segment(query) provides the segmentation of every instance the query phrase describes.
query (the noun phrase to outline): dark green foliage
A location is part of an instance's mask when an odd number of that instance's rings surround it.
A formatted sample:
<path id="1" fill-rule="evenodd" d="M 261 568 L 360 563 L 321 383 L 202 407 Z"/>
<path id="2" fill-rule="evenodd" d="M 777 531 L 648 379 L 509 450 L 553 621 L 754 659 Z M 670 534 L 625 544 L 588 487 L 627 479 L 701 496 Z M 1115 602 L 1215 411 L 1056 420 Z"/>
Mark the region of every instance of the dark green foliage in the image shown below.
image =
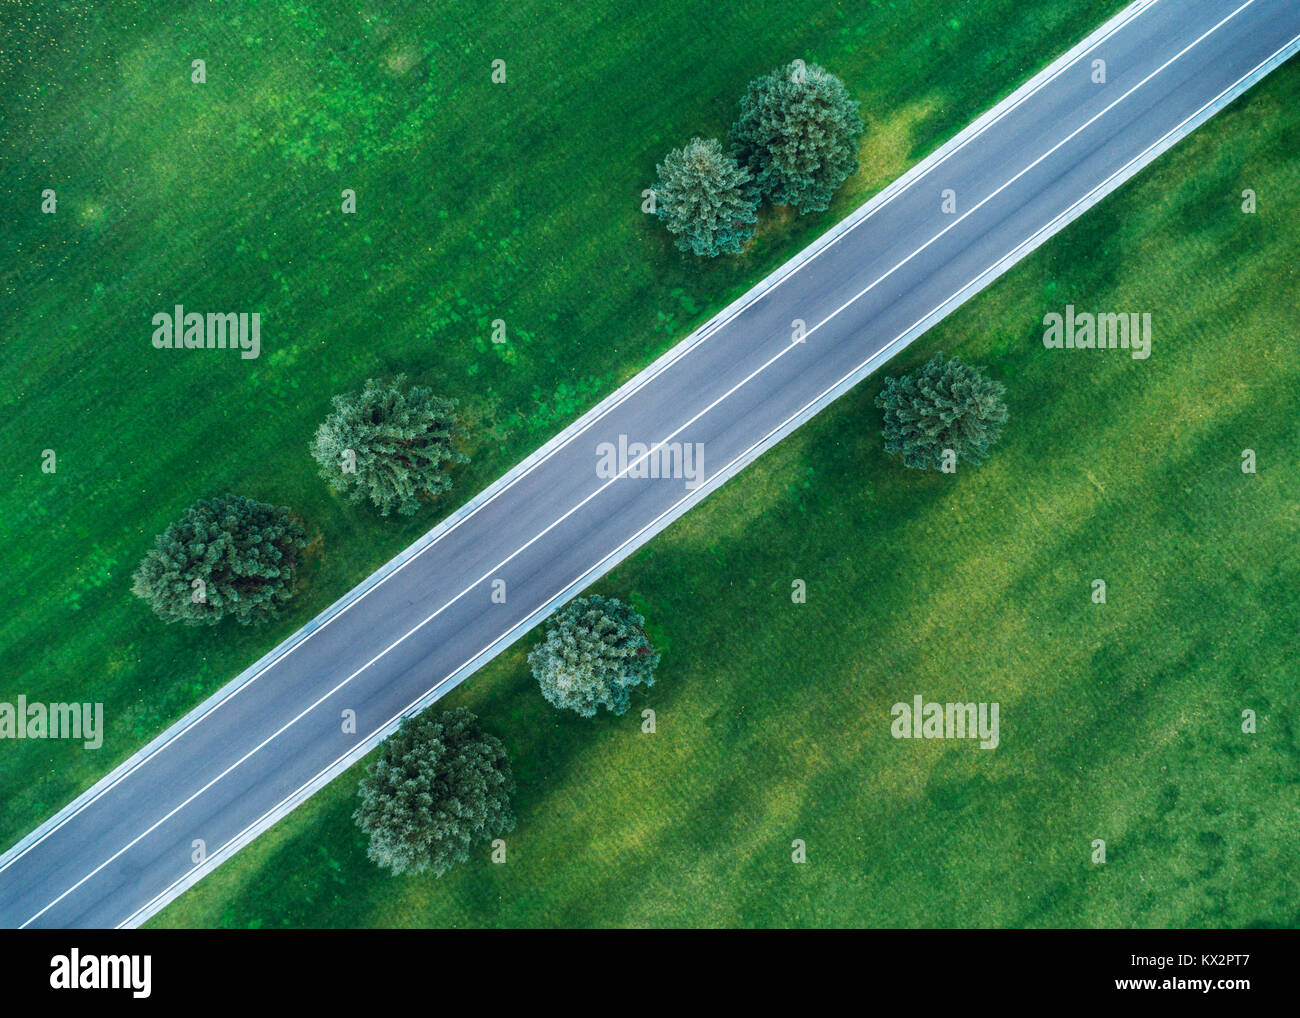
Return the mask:
<path id="1" fill-rule="evenodd" d="M 709 257 L 740 252 L 755 234 L 760 197 L 753 183 L 751 174 L 725 153 L 717 140 L 695 137 L 688 145 L 670 152 L 656 169 L 659 178 L 654 187 L 656 200 L 655 211 L 673 235 L 678 249 Z"/>
<path id="2" fill-rule="evenodd" d="M 190 625 L 215 624 L 229 614 L 245 625 L 270 620 L 293 594 L 293 573 L 306 542 L 305 530 L 287 508 L 261 503 L 239 496 L 228 495 L 198 502 L 187 509 L 182 519 L 163 532 L 135 571 L 132 590 L 168 622 L 182 621 Z"/>
<path id="3" fill-rule="evenodd" d="M 826 210 L 836 189 L 858 169 L 857 148 L 864 126 L 858 112 L 859 104 L 853 100 L 842 82 L 821 67 L 797 62 L 751 81 L 741 102 L 739 118 L 731 129 L 732 151 L 741 165 L 751 171 L 762 196 L 779 205 L 792 205 L 801 214 Z"/>
<path id="4" fill-rule="evenodd" d="M 361 803 L 353 818 L 369 838 L 368 857 L 396 874 L 432 872 L 438 878 L 456 863 L 466 861 L 472 844 L 495 838 L 515 828 L 509 800 L 515 788 L 507 752 L 500 740 L 482 731 L 475 715 L 461 707 L 436 716 L 428 711 L 403 721 L 398 731 L 385 741 L 379 758 L 369 766 L 359 786 Z"/>
<path id="5" fill-rule="evenodd" d="M 653 685 L 653 671 L 660 659 L 644 631 L 644 618 L 624 602 L 593 595 L 573 601 L 554 617 L 542 642 L 529 654 L 529 663 L 545 698 L 556 707 L 571 709 L 585 717 L 592 717 L 602 705 L 615 714 L 623 714 L 629 707 L 629 690 L 637 685 Z"/>
<path id="6" fill-rule="evenodd" d="M 944 449 L 953 449 L 958 459 L 977 465 L 986 459 L 988 450 L 998 439 L 1007 417 L 1003 385 L 984 376 L 979 369 L 966 365 L 956 358 L 944 361 L 939 352 L 914 375 L 886 379 L 884 388 L 875 401 L 884 411 L 885 450 L 890 453 L 902 452 L 906 466 L 920 469 L 939 468 Z"/>
<path id="7" fill-rule="evenodd" d="M 389 382 L 369 379 L 362 392 L 333 397 L 334 410 L 320 426 L 311 445 L 312 455 L 321 466 L 321 476 L 354 503 L 367 497 L 384 516 L 394 510 L 403 515 L 415 514 L 422 498 L 431 498 L 451 487 L 443 466 L 467 461 L 467 457 L 455 450 L 454 442 L 464 433 L 455 415 L 456 402 L 435 396 L 430 389 L 420 386 L 405 387 L 404 375 Z M 347 470 L 351 452 L 356 470 Z"/>

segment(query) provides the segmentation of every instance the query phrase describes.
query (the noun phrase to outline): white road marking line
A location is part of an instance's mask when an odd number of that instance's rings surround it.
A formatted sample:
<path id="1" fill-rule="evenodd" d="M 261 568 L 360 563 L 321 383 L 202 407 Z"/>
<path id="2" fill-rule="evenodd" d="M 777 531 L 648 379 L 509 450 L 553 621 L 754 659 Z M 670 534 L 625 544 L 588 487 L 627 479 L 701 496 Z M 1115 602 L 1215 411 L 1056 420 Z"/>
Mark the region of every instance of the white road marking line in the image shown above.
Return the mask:
<path id="1" fill-rule="evenodd" d="M 197 798 L 364 671 L 421 629 L 466 594 L 497 573 L 504 566 L 603 492 L 651 454 L 647 451 L 566 512 L 414 627 L 368 661 L 220 773 L 102 863 L 25 923 L 24 927 L 76 889 Z M 671 438 L 705 415 L 788 351 L 791 347 L 786 347 L 748 375 L 671 434 Z"/>
<path id="2" fill-rule="evenodd" d="M 589 568 L 559 589 L 566 590 L 580 583 L 665 518 L 676 512 L 680 507 L 693 499 L 701 500 L 710 493 L 707 489 L 712 482 L 725 475 L 732 466 L 743 461 L 789 424 L 796 420 L 837 388 L 879 359 L 952 299 L 950 295 L 869 357 L 776 426 L 717 471 L 697 489 L 690 491 Z M 1065 209 L 1055 216 L 1026 239 L 956 290 L 953 295 L 962 293 L 1020 249 L 1028 245 L 1066 218 L 1077 208 L 1091 199 L 1138 162 L 1248 78 L 1280 53 L 1300 40 L 1300 36 L 1296 36 L 1182 121 Z M 498 640 L 494 640 L 472 655 L 387 721 L 329 764 L 310 779 L 221 846 L 210 858 L 218 859 L 228 846 L 237 842 L 273 814 L 284 804 L 350 756 L 389 726 L 403 717 L 465 667 L 491 648 Z M 116 928 L 127 927 L 136 916 L 145 911 L 204 866 L 206 862 L 192 868 L 121 923 Z M 800 341 L 793 341 L 767 363 L 774 361 L 790 351 Z M 545 609 L 551 601 L 547 601 L 527 616 L 521 622 Z"/>
<path id="3" fill-rule="evenodd" d="M 796 275 L 823 253 L 970 143 L 983 134 L 1139 16 L 1155 6 L 1160 0 L 1150 0 L 1144 5 L 1139 3 L 1120 15 L 1120 19 L 1090 45 L 1008 106 L 913 178 L 841 233 L 819 248 L 773 284 L 721 319 L 704 324 L 695 340 L 677 356 L 643 378 L 634 378 L 631 386 L 614 394 L 617 398 L 584 425 L 439 534 L 435 538 L 296 641 L 287 647 L 236 689 L 174 733 L 147 755 L 134 762 L 83 803 L 0 866 L 1 873 L 118 785 L 241 692 L 403 569 L 570 444 L 582 434 L 700 346 L 716 332 Z"/>
<path id="4" fill-rule="evenodd" d="M 877 285 L 925 250 L 1039 165 L 1172 64 L 1246 8 L 1252 5 L 1257 0 L 1246 0 L 1240 6 L 1141 80 L 1067 136 L 1057 143 L 967 211 L 955 219 L 946 227 L 847 301 L 821 322 L 808 331 L 809 336 L 854 303 Z"/>
<path id="5" fill-rule="evenodd" d="M 914 329 L 918 327 L 939 310 L 955 295 L 965 291 L 1017 251 L 1029 244 L 1066 218 L 1079 206 L 1103 190 L 1112 182 L 1141 160 L 1153 150 L 1156 150 L 1170 137 L 1179 131 L 1188 123 L 1197 117 L 1257 71 L 1260 68 L 1297 41 L 1300 41 L 1300 36 L 1297 36 L 1274 52 L 1271 56 L 1253 68 L 1134 157 L 1100 183 L 1096 185 L 1087 193 L 1051 219 L 1049 222 L 1016 247 L 983 270 L 959 289 L 883 346 L 859 365 L 751 445 L 743 452 L 711 476 L 699 489 L 689 492 L 661 514 L 638 530 L 634 535 L 631 536 L 611 552 L 607 553 L 604 557 L 560 590 L 568 589 L 581 582 L 587 576 L 596 571 L 611 558 L 617 556 L 630 544 L 634 543 L 645 532 L 651 529 L 667 516 L 675 512 L 684 504 L 698 497 L 701 500 L 708 492 L 704 490 L 714 481 L 723 476 L 734 465 L 742 461 L 790 423 L 796 420 L 814 406 L 835 388 L 852 378 L 876 360 L 880 360 L 886 354 Z M 356 751 L 358 746 L 363 746 L 387 727 L 398 720 L 420 703 L 463 668 L 492 647 L 496 640 L 481 649 L 455 669 L 455 668 L 409 705 L 382 725 L 319 772 L 310 780 L 295 790 L 295 792 L 278 803 L 233 838 L 224 843 L 216 853 L 213 853 L 213 858 L 218 858 L 226 847 L 238 841 L 279 808 L 285 802 L 291 799 Z M 690 421 L 670 434 L 669 439 L 674 437 L 693 422 L 708 413 L 710 409 L 727 398 L 734 392 L 774 362 L 800 344 L 793 341 Z M 289 722 L 280 731 L 284 730 L 308 713 L 345 684 L 388 651 L 381 652 L 379 656 L 373 659 L 329 693 L 305 710 L 295 719 Z M 171 891 L 177 885 L 183 882 L 200 869 L 202 865 L 194 867 L 121 924 L 126 926 L 134 916 L 147 909 L 157 900 Z M 138 841 L 168 819 L 240 763 L 242 759 L 213 780 L 206 788 L 195 793 L 191 798 L 156 823 L 150 830 L 145 832 L 136 839 Z M 103 864 L 67 892 L 65 892 L 65 896 L 133 845 L 135 841 L 118 852 L 114 857 Z M 637 463 L 646 458 L 644 455 L 628 466 L 622 473 L 601 486 L 599 490 L 602 491 L 627 473 Z M 445 605 L 392 646 L 396 646 L 446 608 Z M 495 569 L 487 573 L 459 595 L 458 598 L 492 575 Z M 577 506 L 547 528 L 548 531 L 579 508 Z M 1200 38 L 1205 38 L 1234 15 L 1230 15 Z M 503 561 L 502 565 L 525 549 L 521 548 Z M 25 926 L 45 911 L 44 909 L 23 924 Z M 1236 10 L 1239 11 L 1255 1 L 1249 0 Z M 838 310 L 823 321 L 828 321 L 840 312 Z M 276 737 L 279 733 L 268 738 L 262 745 L 264 745 Z M 250 751 L 243 759 L 246 759 L 258 750 Z M 599 491 L 583 501 L 583 504 L 599 493 Z M 1178 57 L 1173 58 L 1164 65 L 1161 70 Z M 46 910 L 63 897 L 46 906 Z M 530 544 L 542 535 L 539 534 L 530 541 Z M 1184 49 L 1178 56 L 1184 54 L 1191 46 Z M 1156 74 L 1160 69 L 1148 76 L 1148 80 Z M 547 606 L 544 604 L 537 611 L 540 611 Z"/>
<path id="6" fill-rule="evenodd" d="M 647 452 L 623 469 L 625 469 L 613 478 L 612 478 L 562 516 L 532 538 L 500 563 L 494 570 L 491 570 L 449 601 L 418 625 L 373 658 L 350 676 L 338 684 L 310 706 L 305 709 L 261 743 L 192 795 L 137 837 L 22 924 L 20 928 L 24 928 L 105 868 L 163 823 L 218 782 L 225 776 L 277 737 L 308 713 L 313 710 L 376 661 L 403 642 L 443 611 L 477 586 L 485 579 L 491 576 L 498 569 L 507 563 L 626 474 L 626 472 L 642 461 L 651 453 Z M 965 218 L 981 207 L 1016 180 L 1020 178 L 1119 103 L 1184 55 L 1215 31 L 1234 17 L 1242 10 L 1252 5 L 1256 0 L 1248 0 L 1092 118 L 1081 127 L 1064 139 L 1024 170 L 1021 171 L 1009 181 L 1002 185 L 994 192 L 960 218 L 933 237 L 887 273 L 871 284 L 856 296 L 852 298 L 816 326 L 805 335 L 810 335 L 832 319 L 853 303 L 879 282 L 892 273 L 954 227 Z M 615 554 L 669 512 L 673 512 L 684 503 L 695 496 L 696 492 L 701 491 L 724 471 L 748 455 L 763 442 L 812 406 L 837 386 L 841 384 L 892 347 L 913 328 L 943 306 L 951 296 L 916 322 L 914 325 L 884 346 L 878 351 L 856 368 L 795 414 L 792 415 L 744 452 L 741 456 L 735 458 L 724 467 L 723 470 L 712 475 L 708 482 L 685 496 L 653 521 L 640 530 L 616 550 L 603 558 L 594 566 L 582 575 L 586 575 L 608 560 L 609 556 Z M 1126 169 L 1160 144 L 1178 129 L 1217 101 L 1224 95 L 1241 82 L 1257 71 L 1259 67 L 1265 64 L 1279 53 L 1280 53 L 1297 41 L 1295 38 L 1285 45 L 1179 124 L 1178 127 L 1168 132 L 1156 143 L 1146 149 L 1092 190 L 1084 197 L 1074 203 L 1064 212 L 1055 217 L 1048 225 L 1049 228 L 1054 223 L 1058 221 L 1085 200 L 1094 194 Z M 721 396 L 716 399 L 707 407 L 669 435 L 669 440 L 709 412 L 720 403 L 796 346 L 802 345 L 796 341 L 789 344 Z M 455 670 L 415 701 L 406 710 L 409 710 L 414 704 L 417 704 L 440 686 L 447 681 L 447 678 L 455 674 Z M 404 713 L 405 710 L 375 731 L 381 731 Z M 969 286 L 991 270 L 986 268 L 976 278 L 966 285 Z M 1031 240 L 1048 227 L 1040 228 L 1034 235 L 1031 235 Z M 329 767 L 318 773 L 316 777 L 328 772 Z M 312 783 L 310 782 L 296 790 L 294 794 Z M 999 264 L 1003 259 L 1000 260 L 994 263 L 994 267 Z M 195 869 L 186 874 L 187 878 Z M 242 834 L 231 840 L 237 840 Z M 955 292 L 960 293 L 964 287 Z M 348 754 L 338 759 L 344 759 Z M 221 849 L 214 856 L 220 854 Z M 475 660 L 472 656 L 469 661 Z M 374 733 L 366 738 L 373 737 Z M 269 811 L 264 817 L 274 810 Z M 349 755 L 353 750 L 349 750 Z M 490 648 L 491 644 L 487 646 Z"/>

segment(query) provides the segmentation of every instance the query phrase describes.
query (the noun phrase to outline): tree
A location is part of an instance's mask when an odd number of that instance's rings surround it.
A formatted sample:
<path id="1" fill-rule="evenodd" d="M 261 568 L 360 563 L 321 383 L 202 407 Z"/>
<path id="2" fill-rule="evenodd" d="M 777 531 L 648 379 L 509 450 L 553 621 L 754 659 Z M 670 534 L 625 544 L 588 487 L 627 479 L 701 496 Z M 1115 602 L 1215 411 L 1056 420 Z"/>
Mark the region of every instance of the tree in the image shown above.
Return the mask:
<path id="1" fill-rule="evenodd" d="M 132 591 L 168 622 L 214 625 L 229 614 L 243 624 L 259 623 L 274 617 L 283 603 L 292 596 L 294 571 L 306 542 L 305 530 L 286 508 L 260 503 L 241 496 L 227 495 L 197 502 L 161 534 L 134 573 Z"/>
<path id="2" fill-rule="evenodd" d="M 430 711 L 404 719 L 397 731 L 385 741 L 379 759 L 369 766 L 359 786 L 360 805 L 353 815 L 358 827 L 369 836 L 368 858 L 396 874 L 432 872 L 437 877 L 469 857 L 469 848 L 476 842 L 495 838 L 514 829 L 509 799 L 515 788 L 507 752 L 500 740 L 482 731 L 474 715 L 461 707 L 435 717 Z"/>
<path id="3" fill-rule="evenodd" d="M 655 211 L 676 238 L 675 245 L 679 250 L 709 257 L 740 252 L 755 234 L 759 197 L 750 173 L 724 152 L 718 140 L 695 137 L 683 148 L 672 150 L 656 168 L 659 179 L 655 185 Z"/>
<path id="4" fill-rule="evenodd" d="M 750 170 L 762 195 L 776 204 L 794 206 L 800 214 L 826 210 L 836 189 L 857 170 L 857 148 L 864 126 L 858 112 L 859 104 L 851 98 L 842 81 L 819 66 L 796 62 L 751 81 L 740 105 L 740 116 L 731 129 L 731 148 L 741 166 Z"/>
<path id="5" fill-rule="evenodd" d="M 887 379 L 875 404 L 884 410 L 885 450 L 890 453 L 902 452 L 905 466 L 922 469 L 939 468 L 944 449 L 952 449 L 957 458 L 977 465 L 986 459 L 988 449 L 998 440 L 1007 417 L 1003 385 L 984 376 L 979 369 L 965 364 L 955 357 L 946 361 L 939 352 L 915 375 Z"/>
<path id="6" fill-rule="evenodd" d="M 451 482 L 443 466 L 468 461 L 453 443 L 464 433 L 455 415 L 456 402 L 435 396 L 430 389 L 418 385 L 405 389 L 406 378 L 399 375 L 391 383 L 369 378 L 361 392 L 333 397 L 333 411 L 317 430 L 310 451 L 321 467 L 321 476 L 354 503 L 368 497 L 384 517 L 394 510 L 403 515 L 416 513 L 421 498 L 430 498 L 450 488 Z"/>
<path id="7" fill-rule="evenodd" d="M 637 685 L 653 685 L 653 670 L 660 661 L 643 628 L 645 620 L 632 607 L 616 599 L 593 595 L 575 600 L 555 616 L 542 642 L 529 654 L 529 663 L 545 698 L 556 707 L 571 709 L 585 717 L 592 717 L 601 705 L 621 716 L 629 707 L 629 690 Z"/>

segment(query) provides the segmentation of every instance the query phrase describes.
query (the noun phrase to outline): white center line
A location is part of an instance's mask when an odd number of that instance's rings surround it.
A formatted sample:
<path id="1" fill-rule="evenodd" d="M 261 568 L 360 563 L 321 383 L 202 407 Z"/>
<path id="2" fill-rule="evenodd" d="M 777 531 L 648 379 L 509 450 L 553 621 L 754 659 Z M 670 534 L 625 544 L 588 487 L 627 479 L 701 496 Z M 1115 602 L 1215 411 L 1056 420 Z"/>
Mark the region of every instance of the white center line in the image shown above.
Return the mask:
<path id="1" fill-rule="evenodd" d="M 459 527 L 537 469 L 687 355 L 702 347 L 706 341 L 755 303 L 765 298 L 878 212 L 1058 78 L 1130 22 L 1156 5 L 1160 0 L 1140 1 L 1119 15 L 1110 28 L 1032 88 L 1001 109 L 985 123 L 933 161 L 922 161 L 916 174 L 904 186 L 892 192 L 860 218 L 775 281 L 772 286 L 752 295 L 748 301 L 701 327 L 694 341 L 668 362 L 636 379 L 613 395 L 613 399 L 577 429 L 469 511 L 438 533 L 436 537 L 322 621 L 292 642 L 243 683 L 133 762 L 129 762 L 101 787 L 24 848 L 0 864 L 0 874 L 196 726 L 248 688 L 269 671 Z"/>
<path id="2" fill-rule="evenodd" d="M 128 843 L 21 925 L 24 928 L 101 871 L 364 671 L 616 482 L 651 454 L 647 451 L 416 626 L 367 662 Z M 1130 96 L 1245 9 L 1256 1 L 1246 1 L 968 211 L 930 239 L 807 332 L 805 338 L 840 314 L 845 309 L 1021 178 L 1106 113 Z M 796 347 L 804 344 L 792 341 L 675 430 L 664 441 L 670 440 L 709 412 Z M 894 345 L 905 332 L 870 357 L 869 362 Z M 684 502 L 705 489 L 707 484 L 683 497 Z M 721 473 L 720 471 L 711 476 L 710 481 Z M 421 696 L 418 704 L 428 693 Z"/>

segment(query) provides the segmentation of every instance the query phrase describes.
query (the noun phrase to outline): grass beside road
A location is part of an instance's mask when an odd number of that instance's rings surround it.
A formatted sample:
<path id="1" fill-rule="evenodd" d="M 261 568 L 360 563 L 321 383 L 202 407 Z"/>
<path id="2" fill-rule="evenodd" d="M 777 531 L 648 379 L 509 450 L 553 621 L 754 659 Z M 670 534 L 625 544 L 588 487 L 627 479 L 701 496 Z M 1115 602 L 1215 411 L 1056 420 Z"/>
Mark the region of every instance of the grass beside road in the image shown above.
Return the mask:
<path id="1" fill-rule="evenodd" d="M 720 5 L 702 0 L 650 3 L 614 16 L 599 2 L 389 4 L 122 2 L 107 5 L 14 5 L 0 21 L 0 317 L 2 321 L 0 445 L 11 471 L 0 491 L 0 701 L 102 701 L 108 730 L 103 750 L 34 740 L 0 744 L 0 849 L 13 842 L 703 320 L 1111 14 L 1120 0 L 1077 0 L 1026 8 L 1015 0 Z M 749 254 L 707 265 L 682 257 L 638 206 L 659 158 L 695 134 L 724 135 L 748 79 L 796 56 L 821 62 L 845 79 L 869 122 L 861 169 L 824 216 L 770 218 Z M 294 508 L 315 538 L 294 609 L 274 628 L 168 629 L 129 595 L 130 573 L 157 535 L 196 499 L 231 491 Z M 396 522 L 338 503 L 318 477 L 306 448 L 333 395 L 399 370 L 460 401 L 473 435 L 453 493 L 411 521 Z M 248 362 L 224 351 L 154 351 L 149 317 L 180 302 L 193 311 L 262 313 L 262 357 Z M 358 215 L 340 215 L 341 189 L 356 189 Z M 43 188 L 58 194 L 56 215 L 38 214 Z M 191 60 L 206 59 L 207 84 L 190 83 Z M 508 323 L 507 345 L 488 341 L 495 318 Z M 506 60 L 507 84 L 490 83 L 491 60 Z M 57 453 L 57 474 L 40 472 L 43 449 Z"/>
<path id="2" fill-rule="evenodd" d="M 1300 824 L 1294 645 L 1300 604 L 1300 348 L 1296 347 L 1294 223 L 1300 218 L 1300 122 L 1295 111 L 1300 64 L 1291 62 L 931 332 L 885 370 L 914 369 L 938 349 L 984 365 L 1007 386 L 1011 418 L 987 465 L 948 476 L 910 472 L 882 453 L 874 377 L 778 446 L 598 584 L 599 591 L 636 600 L 664 654 L 657 681 L 622 719 L 562 717 L 542 700 L 526 670 L 526 639 L 442 702 L 472 708 L 510 748 L 520 787 L 506 865 L 491 864 L 487 845 L 444 879 L 390 878 L 368 862 L 352 819 L 359 765 L 167 909 L 158 926 L 562 926 L 575 925 L 1190 926 L 1300 925 L 1300 883 L 1293 860 Z M 999 701 L 1002 745 L 895 741 L 889 734 L 891 705 L 919 693 L 932 701 Z M 1071 302 L 1088 311 L 1151 311 L 1153 355 L 1044 349 L 1042 316 Z M 790 602 L 792 579 L 807 581 L 808 604 Z M 657 711 L 657 733 L 641 734 L 639 712 Z M 1093 579 L 1107 580 L 1107 604 L 1090 602 Z M 1240 211 L 1244 188 L 1258 193 L 1258 213 Z M 807 864 L 791 863 L 792 840 L 807 842 Z M 1241 472 L 1245 448 L 1256 450 L 1258 475 Z M 1107 842 L 1106 865 L 1090 862 L 1095 838 Z M 1258 712 L 1258 732 L 1242 733 L 1244 709 Z"/>

